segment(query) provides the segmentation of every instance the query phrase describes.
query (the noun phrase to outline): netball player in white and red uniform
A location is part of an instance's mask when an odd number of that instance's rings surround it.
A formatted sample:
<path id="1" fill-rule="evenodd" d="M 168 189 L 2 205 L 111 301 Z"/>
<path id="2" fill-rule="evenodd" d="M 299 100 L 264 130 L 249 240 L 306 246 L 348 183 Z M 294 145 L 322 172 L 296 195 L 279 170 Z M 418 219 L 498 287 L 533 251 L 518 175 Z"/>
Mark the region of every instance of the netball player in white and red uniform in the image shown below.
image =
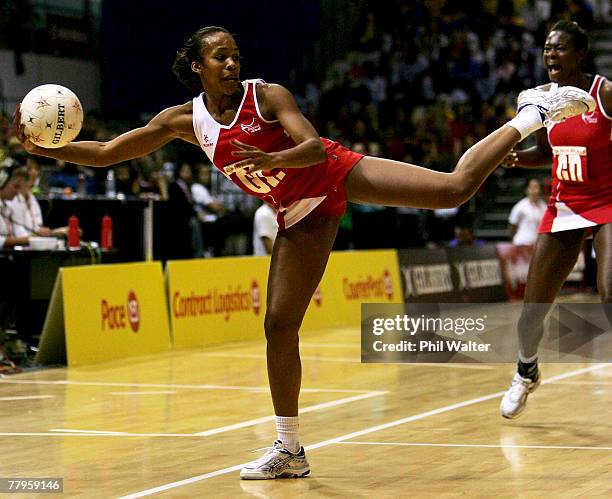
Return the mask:
<path id="1" fill-rule="evenodd" d="M 281 230 L 294 224 L 316 209 L 319 214 L 342 216 L 347 201 L 342 188 L 344 179 L 355 164 L 362 159 L 363 155 L 351 151 L 336 142 L 321 137 L 327 159 L 308 168 L 276 169 L 249 174 L 237 162 L 237 148 L 233 141 L 244 150 L 281 151 L 295 147 L 296 143 L 286 132 L 277 120 L 266 119 L 261 113 L 258 97 L 264 97 L 263 89 L 269 87 L 261 80 L 247 80 L 243 82 L 244 90 L 235 118 L 227 126 L 216 121 L 208 110 L 201 95 L 193 99 L 193 122 L 195 134 L 201 146 L 213 164 L 247 193 L 256 195 L 276 209 L 278 214 L 277 219 Z"/>
<path id="2" fill-rule="evenodd" d="M 536 304 L 552 304 L 565 280 L 574 266 L 582 247 L 583 239 L 592 232 L 598 267 L 597 284 L 602 303 L 612 302 L 612 83 L 602 76 L 583 73 L 581 67 L 588 50 L 588 35 L 574 22 L 560 21 L 553 26 L 546 39 L 543 55 L 545 65 L 552 83 L 545 86 L 546 90 L 553 90 L 568 85 L 576 86 L 589 92 L 596 102 L 594 110 L 548 126 L 537 133 L 537 145 L 529 149 L 511 153 L 507 160 L 511 164 L 527 168 L 547 165 L 552 160 L 552 188 L 547 210 L 541 223 L 532 261 L 529 268 L 522 314 L 518 324 L 519 346 L 518 372 L 501 402 L 501 415 L 507 418 L 516 418 L 524 409 L 528 395 L 538 387 L 540 378 L 537 362 L 538 347 L 543 335 L 543 320 L 549 309 Z"/>
<path id="3" fill-rule="evenodd" d="M 208 27 L 197 31 L 178 52 L 173 69 L 178 78 L 198 95 L 192 101 L 164 110 L 143 127 L 126 133 L 108 142 L 76 142 L 59 149 L 41 149 L 26 139 L 22 126 L 16 131 L 28 152 L 90 166 L 105 166 L 147 154 L 178 138 L 202 147 L 216 167 L 245 191 L 273 205 L 278 211 L 280 229 L 274 244 L 268 281 L 267 307 L 264 325 L 267 342 L 267 361 L 270 386 L 276 417 L 278 439 L 271 450 L 260 459 L 244 467 L 240 476 L 246 480 L 308 475 L 310 468 L 298 440 L 298 401 L 301 379 L 298 333 L 304 314 L 324 271 L 347 199 L 357 202 L 426 208 L 455 207 L 467 200 L 521 139 L 543 126 L 544 119 L 560 120 L 594 104 L 589 95 L 578 89 L 564 88 L 554 92 L 527 91 L 518 99 L 524 109 L 512 120 L 474 146 L 463 155 L 452 174 L 436 172 L 418 166 L 356 154 L 336 143 L 321 138 L 299 110 L 291 93 L 280 85 L 267 84 L 260 80 L 240 81 L 240 54 L 234 38 L 224 28 Z M 14 123 L 20 123 L 18 111 Z"/>

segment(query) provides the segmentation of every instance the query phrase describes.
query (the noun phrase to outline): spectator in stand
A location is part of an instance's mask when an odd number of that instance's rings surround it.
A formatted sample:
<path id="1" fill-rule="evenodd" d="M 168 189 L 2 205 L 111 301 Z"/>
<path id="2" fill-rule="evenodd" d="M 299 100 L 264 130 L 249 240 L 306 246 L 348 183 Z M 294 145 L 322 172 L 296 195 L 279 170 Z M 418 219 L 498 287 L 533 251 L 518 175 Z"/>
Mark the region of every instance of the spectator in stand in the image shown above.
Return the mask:
<path id="1" fill-rule="evenodd" d="M 571 20 L 578 23 L 581 27 L 587 31 L 591 31 L 594 26 L 594 15 L 592 6 L 584 0 L 569 0 L 567 2 Z"/>
<path id="2" fill-rule="evenodd" d="M 116 186 L 116 191 L 118 195 L 129 196 L 136 196 L 139 194 L 140 188 L 139 182 L 136 174 L 128 162 L 127 162 L 114 166 Z"/>
<path id="3" fill-rule="evenodd" d="M 77 192 L 78 182 L 78 170 L 77 165 L 61 160 L 56 160 L 56 168 L 54 168 L 49 180 L 49 188 L 64 189 L 68 188 L 73 192 Z"/>
<path id="4" fill-rule="evenodd" d="M 174 248 L 175 258 L 190 258 L 194 256 L 194 234 L 200 226 L 197 222 L 193 198 L 191 191 L 191 185 L 193 182 L 193 175 L 190 163 L 183 162 L 180 166 L 176 180 L 169 185 L 168 192 L 172 210 Z"/>
<path id="5" fill-rule="evenodd" d="M 137 191 L 141 198 L 148 198 L 152 197 L 158 199 L 165 200 L 169 200 L 169 193 L 168 180 L 162 171 L 162 167 L 154 164 L 143 166 L 139 174 Z"/>
<path id="6" fill-rule="evenodd" d="M 218 200 L 212 196 L 209 190 L 211 187 L 211 169 L 210 165 L 198 161 L 194 166 L 197 181 L 190 186 L 197 218 L 201 231 L 201 238 L 196 238 L 195 256 L 199 257 L 208 256 L 220 256 L 223 247 L 224 239 L 219 221 L 225 210 L 224 205 Z"/>
<path id="7" fill-rule="evenodd" d="M 468 246 L 480 246 L 486 243 L 485 241 L 476 237 L 473 231 L 472 223 L 461 222 L 456 226 L 454 230 L 455 234 L 455 238 L 449 242 L 449 247 Z"/>
<path id="8" fill-rule="evenodd" d="M 253 255 L 259 256 L 271 255 L 275 238 L 278 231 L 278 224 L 276 218 L 276 212 L 271 206 L 264 202 L 255 212 L 253 226 Z"/>
<path id="9" fill-rule="evenodd" d="M 509 218 L 509 234 L 512 239 L 512 243 L 516 245 L 534 245 L 536 241 L 538 233 L 538 227 L 546 209 L 546 204 L 541 197 L 541 185 L 538 179 L 532 178 L 528 182 L 525 191 L 526 196 L 517 203 L 512 209 Z"/>
<path id="10" fill-rule="evenodd" d="M 10 249 L 19 245 L 27 245 L 29 241 L 28 233 L 19 223 L 12 208 L 8 203 L 18 195 L 23 189 L 29 178 L 26 168 L 20 167 L 14 159 L 9 157 L 5 159 L 0 170 L 0 249 Z"/>

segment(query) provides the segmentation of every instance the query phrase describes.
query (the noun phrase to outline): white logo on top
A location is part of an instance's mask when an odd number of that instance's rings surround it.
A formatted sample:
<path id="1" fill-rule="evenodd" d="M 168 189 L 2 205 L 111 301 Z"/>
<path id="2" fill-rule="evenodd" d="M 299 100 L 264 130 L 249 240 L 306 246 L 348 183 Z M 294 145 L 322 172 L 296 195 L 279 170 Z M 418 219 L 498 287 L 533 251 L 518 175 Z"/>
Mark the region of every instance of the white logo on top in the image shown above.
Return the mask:
<path id="1" fill-rule="evenodd" d="M 582 121 L 588 124 L 596 124 L 599 122 L 598 117 L 595 113 L 595 112 L 591 113 L 586 113 L 582 114 Z"/>
<path id="2" fill-rule="evenodd" d="M 251 123 L 242 123 L 240 126 L 241 128 L 244 132 L 249 134 L 253 134 L 261 130 L 261 128 L 262 128 L 260 123 L 256 123 L 256 119 L 257 118 L 253 117 Z"/>

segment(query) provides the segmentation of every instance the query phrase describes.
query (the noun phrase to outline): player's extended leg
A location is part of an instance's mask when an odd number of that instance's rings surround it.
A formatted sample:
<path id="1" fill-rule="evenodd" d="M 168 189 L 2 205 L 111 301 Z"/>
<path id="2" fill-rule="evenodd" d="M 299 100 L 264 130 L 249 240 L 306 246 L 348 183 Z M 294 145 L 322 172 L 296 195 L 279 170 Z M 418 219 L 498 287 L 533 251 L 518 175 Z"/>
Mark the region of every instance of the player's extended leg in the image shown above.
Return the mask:
<path id="1" fill-rule="evenodd" d="M 537 350 L 543 334 L 542 323 L 550 308 L 539 304 L 549 304 L 553 303 L 567 277 L 573 268 L 582 248 L 585 229 L 576 229 L 562 232 L 539 234 L 537 240 L 528 273 L 524 299 L 524 304 L 518 326 L 520 357 L 523 362 L 532 362 L 537 356 Z"/>
<path id="2" fill-rule="evenodd" d="M 582 247 L 585 229 L 579 229 L 554 233 L 539 234 L 529 269 L 523 307 L 517 326 L 519 342 L 519 355 L 518 370 L 509 389 L 505 394 L 500 405 L 500 410 L 503 417 L 511 419 L 519 416 L 525 408 L 527 396 L 539 386 L 540 376 L 537 364 L 537 354 L 539 345 L 543 335 L 543 321 L 563 284 L 574 266 Z"/>
<path id="3" fill-rule="evenodd" d="M 477 190 L 491 172 L 495 169 L 518 142 L 533 132 L 543 127 L 544 122 L 555 122 L 594 109 L 595 101 L 588 93 L 573 87 L 565 86 L 549 92 L 528 89 L 518 96 L 518 114 L 509 122 L 480 141 L 462 155 L 453 173 L 436 172 L 415 165 L 372 157 L 364 157 L 353 169 L 344 182 L 349 201 L 384 205 L 434 209 L 439 208 L 456 207 L 468 200 Z"/>
<path id="4" fill-rule="evenodd" d="M 609 324 L 612 325 L 612 224 L 608 223 L 597 227 L 594 231 L 594 243 L 597 265 L 597 286 L 599 295 L 604 307 L 604 311 L 607 317 Z"/>
<path id="5" fill-rule="evenodd" d="M 513 127 L 505 126 L 486 137 L 465 152 L 452 173 L 444 173 L 405 163 L 368 156 L 363 158 L 353 169 L 344 182 L 348 200 L 355 202 L 378 204 L 390 206 L 402 206 L 433 209 L 459 206 L 473 195 L 491 172 L 499 165 L 506 156 L 521 139 L 520 135 Z"/>
<path id="6" fill-rule="evenodd" d="M 249 464 L 242 469 L 240 476 L 244 479 L 270 479 L 289 476 L 299 477 L 308 474 L 310 470 L 303 450 L 298 442 L 298 402 L 301 380 L 301 368 L 298 332 L 306 310 L 324 272 L 339 225 L 339 218 L 320 218 L 314 214 L 287 229 L 279 232 L 274 244 L 267 289 L 267 310 L 264 324 L 267 342 L 267 358 L 269 382 L 275 411 L 278 436 L 273 448 L 260 459 Z"/>
<path id="7" fill-rule="evenodd" d="M 594 232 L 594 243 L 597 265 L 597 284 L 598 292 L 603 303 L 612 303 L 612 223 L 608 223 L 597 227 Z"/>

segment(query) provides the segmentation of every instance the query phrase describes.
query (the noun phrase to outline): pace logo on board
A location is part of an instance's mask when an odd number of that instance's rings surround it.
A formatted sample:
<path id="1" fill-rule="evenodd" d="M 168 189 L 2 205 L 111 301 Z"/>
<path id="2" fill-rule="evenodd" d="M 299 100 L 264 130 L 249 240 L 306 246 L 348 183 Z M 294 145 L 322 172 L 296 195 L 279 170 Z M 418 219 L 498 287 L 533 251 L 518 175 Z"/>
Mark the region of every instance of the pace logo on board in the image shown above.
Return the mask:
<path id="1" fill-rule="evenodd" d="M 133 290 L 129 290 L 126 304 L 120 304 L 112 303 L 103 298 L 101 301 L 101 327 L 102 331 L 127 329 L 128 324 L 133 332 L 138 332 L 140 325 L 140 308 L 137 296 Z"/>
<path id="2" fill-rule="evenodd" d="M 128 294 L 128 299 L 127 303 L 128 307 L 128 318 L 130 326 L 133 332 L 137 332 L 139 328 L 140 324 L 140 309 L 138 300 L 136 295 L 134 291 L 130 290 Z"/>

